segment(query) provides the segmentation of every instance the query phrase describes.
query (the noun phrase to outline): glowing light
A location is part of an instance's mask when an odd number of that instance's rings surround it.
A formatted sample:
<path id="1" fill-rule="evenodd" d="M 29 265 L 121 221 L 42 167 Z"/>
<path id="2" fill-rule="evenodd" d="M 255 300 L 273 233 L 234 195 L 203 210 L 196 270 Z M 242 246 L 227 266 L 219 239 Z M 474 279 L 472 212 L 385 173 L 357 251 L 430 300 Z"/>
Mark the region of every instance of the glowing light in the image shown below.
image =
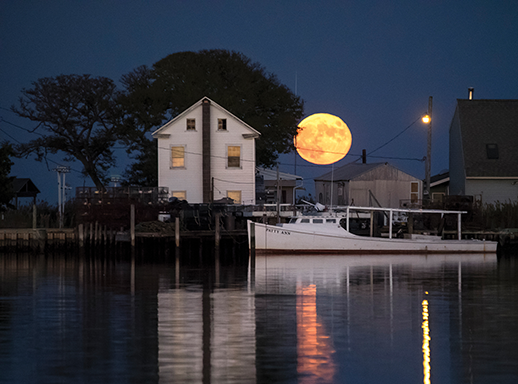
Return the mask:
<path id="1" fill-rule="evenodd" d="M 331 164 L 340 160 L 348 153 L 352 143 L 352 135 L 347 125 L 340 118 L 330 114 L 322 113 L 318 113 L 310 116 L 301 121 L 298 126 L 297 134 L 294 139 L 295 146 L 300 156 L 304 159 L 315 164 L 320 164 L 322 165 Z"/>
<path id="2" fill-rule="evenodd" d="M 319 382 L 334 382 L 334 378 L 336 371 L 336 365 L 333 359 L 335 351 L 330 342 L 330 338 L 325 329 L 317 314 L 316 295 L 317 287 L 313 284 L 307 286 L 297 285 L 297 305 L 296 309 L 297 319 L 297 371 L 300 377 L 299 384 L 307 384 Z"/>
<path id="3" fill-rule="evenodd" d="M 429 115 L 427 114 L 423 116 L 422 119 L 423 123 L 429 124 L 427 123 L 429 123 L 431 119 Z"/>
<path id="4" fill-rule="evenodd" d="M 422 347 L 423 355 L 423 369 L 424 377 L 423 384 L 430 384 L 430 369 L 431 371 L 430 362 L 430 341 L 431 339 L 430 335 L 429 322 L 428 301 L 423 299 L 422 306 L 423 309 L 422 314 L 423 320 L 422 324 L 423 334 L 423 343 Z"/>

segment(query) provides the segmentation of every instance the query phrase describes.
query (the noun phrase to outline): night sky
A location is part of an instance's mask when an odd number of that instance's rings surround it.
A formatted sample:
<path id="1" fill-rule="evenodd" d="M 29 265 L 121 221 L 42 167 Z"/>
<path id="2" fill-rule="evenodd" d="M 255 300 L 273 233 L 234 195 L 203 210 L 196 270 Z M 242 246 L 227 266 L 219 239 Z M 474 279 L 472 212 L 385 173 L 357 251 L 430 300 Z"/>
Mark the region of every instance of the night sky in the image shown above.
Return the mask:
<path id="1" fill-rule="evenodd" d="M 448 168 L 448 131 L 458 98 L 468 98 L 468 87 L 474 87 L 474 97 L 478 99 L 518 99 L 518 1 L 442 1 L 438 0 L 368 1 L 97 1 L 49 1 L 1 0 L 0 8 L 0 139 L 14 143 L 28 141 L 34 134 L 26 133 L 36 124 L 19 118 L 8 109 L 17 102 L 22 88 L 30 88 L 33 81 L 62 74 L 89 74 L 119 80 L 121 76 L 144 64 L 149 66 L 173 52 L 224 49 L 240 52 L 262 66 L 304 99 L 306 116 L 318 112 L 334 114 L 346 122 L 352 133 L 353 141 L 350 153 L 334 167 L 357 159 L 364 148 L 369 153 L 382 146 L 368 157 L 367 162 L 388 162 L 416 177 L 424 178 L 424 162 L 418 161 L 426 155 L 426 126 L 417 119 L 427 111 L 429 95 L 433 97 L 432 175 Z M 20 177 L 30 177 L 42 192 L 39 197 L 53 204 L 57 203 L 57 176 L 53 170 L 57 164 L 70 165 L 73 171 L 66 177 L 71 187 L 94 184 L 80 174 L 81 163 L 63 163 L 63 156 L 51 155 L 47 164 L 36 162 L 33 157 L 15 161 L 11 174 Z M 305 178 L 306 193 L 313 193 L 313 178 L 329 171 L 331 166 L 315 166 L 292 154 L 281 157 L 281 171 L 296 173 Z M 110 173 L 121 175 L 129 160 L 121 149 L 118 164 Z M 413 123 L 411 127 L 398 137 L 390 141 Z"/>

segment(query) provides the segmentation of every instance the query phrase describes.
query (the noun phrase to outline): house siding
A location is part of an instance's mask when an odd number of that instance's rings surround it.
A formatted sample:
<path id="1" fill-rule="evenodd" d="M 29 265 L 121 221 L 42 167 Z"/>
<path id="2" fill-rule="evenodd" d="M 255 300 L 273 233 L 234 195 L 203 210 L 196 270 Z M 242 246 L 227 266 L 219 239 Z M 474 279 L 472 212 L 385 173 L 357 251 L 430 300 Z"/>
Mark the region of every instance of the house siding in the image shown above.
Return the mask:
<path id="1" fill-rule="evenodd" d="M 203 183 L 204 179 L 203 154 L 203 111 L 202 104 L 196 107 L 188 110 L 162 127 L 157 135 L 158 145 L 158 166 L 159 184 L 164 187 L 168 187 L 170 195 L 177 191 L 186 191 L 186 198 L 189 203 L 205 203 Z M 255 203 L 255 139 L 251 138 L 247 139 L 243 138 L 243 134 L 250 134 L 251 130 L 244 124 L 222 108 L 211 103 L 210 110 L 210 178 L 209 183 L 214 185 L 214 199 L 217 200 L 227 196 L 227 191 L 241 191 L 242 203 L 251 204 Z M 171 168 L 171 146 L 185 146 L 185 168 Z M 228 145 L 241 146 L 240 168 L 228 168 L 227 163 L 227 149 Z M 186 131 L 186 119 L 196 119 L 196 127 L 195 131 Z M 218 131 L 218 120 L 221 118 L 227 119 L 227 131 Z"/>
<path id="2" fill-rule="evenodd" d="M 450 127 L 449 136 L 449 172 L 450 178 L 449 191 L 451 195 L 462 195 L 466 194 L 465 177 L 465 171 L 462 141 L 458 108 L 457 107 Z"/>
<path id="3" fill-rule="evenodd" d="M 377 206 L 376 199 L 382 207 L 398 208 L 400 204 L 400 200 L 410 200 L 411 196 L 411 183 L 416 181 L 419 185 L 419 192 L 421 197 L 422 191 L 422 181 L 388 164 L 384 164 L 369 171 L 359 175 L 350 180 L 337 180 L 333 182 L 320 180 L 315 182 L 315 188 L 317 199 L 322 204 L 331 205 L 331 188 L 333 188 L 332 193 L 332 205 L 346 205 L 353 204 L 357 206 Z M 374 198 L 373 199 L 369 192 L 370 190 Z M 341 188 L 342 194 L 338 194 Z"/>
<path id="4" fill-rule="evenodd" d="M 513 180 L 511 179 L 489 180 L 470 180 L 469 178 L 466 182 L 466 195 L 470 195 L 474 197 L 475 201 L 478 201 L 484 204 L 493 204 L 497 202 L 501 203 L 518 201 L 518 186 L 517 179 Z"/>

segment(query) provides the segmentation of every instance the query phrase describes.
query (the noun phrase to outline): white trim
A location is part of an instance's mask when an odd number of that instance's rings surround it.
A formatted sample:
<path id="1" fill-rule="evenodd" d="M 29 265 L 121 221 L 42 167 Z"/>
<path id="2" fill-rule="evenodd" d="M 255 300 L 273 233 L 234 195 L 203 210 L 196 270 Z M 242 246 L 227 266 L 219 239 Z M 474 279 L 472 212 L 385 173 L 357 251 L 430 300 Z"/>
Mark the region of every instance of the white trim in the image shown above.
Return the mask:
<path id="1" fill-rule="evenodd" d="M 209 100 L 211 106 L 213 106 L 228 114 L 233 118 L 243 125 L 253 133 L 258 134 L 256 135 L 261 135 L 261 133 L 252 127 L 218 104 L 207 97 L 204 97 L 201 99 L 186 110 L 181 113 L 174 118 L 167 122 L 161 127 L 156 130 L 157 131 L 152 132 L 152 136 L 155 138 L 175 122 L 177 121 L 198 107 L 202 105 L 204 100 Z"/>

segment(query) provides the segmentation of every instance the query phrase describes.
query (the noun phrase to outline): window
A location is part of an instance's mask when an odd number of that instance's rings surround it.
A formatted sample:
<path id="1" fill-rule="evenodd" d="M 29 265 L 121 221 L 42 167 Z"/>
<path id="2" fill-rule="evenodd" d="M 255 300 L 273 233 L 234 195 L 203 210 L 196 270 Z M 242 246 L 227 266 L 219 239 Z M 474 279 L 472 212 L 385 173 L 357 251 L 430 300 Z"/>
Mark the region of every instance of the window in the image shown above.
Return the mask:
<path id="1" fill-rule="evenodd" d="M 435 202 L 441 202 L 441 204 L 444 200 L 445 193 L 438 192 L 436 193 L 432 193 L 432 201 Z"/>
<path id="2" fill-rule="evenodd" d="M 186 200 L 186 191 L 173 191 L 172 193 L 172 197 L 175 197 L 179 199 L 177 200 Z"/>
<path id="3" fill-rule="evenodd" d="M 336 219 L 326 219 L 326 223 L 336 223 Z"/>
<path id="4" fill-rule="evenodd" d="M 486 144 L 487 159 L 499 159 L 499 155 L 498 146 L 497 144 Z"/>
<path id="5" fill-rule="evenodd" d="M 235 167 L 239 168 L 240 166 L 240 146 L 228 146 L 227 150 L 228 154 L 228 167 Z"/>
<path id="6" fill-rule="evenodd" d="M 178 168 L 185 167 L 185 148 L 182 146 L 174 146 L 172 147 L 171 148 L 171 168 Z"/>
<path id="7" fill-rule="evenodd" d="M 310 220 L 308 219 L 301 219 L 301 221 L 299 222 L 304 223 L 310 223 Z"/>
<path id="8" fill-rule="evenodd" d="M 418 201 L 419 199 L 419 183 L 417 182 L 411 182 L 411 202 L 414 203 Z"/>
<path id="9" fill-rule="evenodd" d="M 218 130 L 221 131 L 226 131 L 227 129 L 227 123 L 226 119 L 218 119 Z"/>
<path id="10" fill-rule="evenodd" d="M 313 219 L 313 223 L 316 224 L 323 224 L 324 220 L 323 222 L 323 219 Z"/>
<path id="11" fill-rule="evenodd" d="M 241 191 L 227 191 L 227 197 L 233 199 L 235 204 L 241 204 Z"/>
<path id="12" fill-rule="evenodd" d="M 195 120 L 196 119 L 187 119 L 186 122 L 186 130 L 188 131 L 192 131 L 196 129 Z"/>

